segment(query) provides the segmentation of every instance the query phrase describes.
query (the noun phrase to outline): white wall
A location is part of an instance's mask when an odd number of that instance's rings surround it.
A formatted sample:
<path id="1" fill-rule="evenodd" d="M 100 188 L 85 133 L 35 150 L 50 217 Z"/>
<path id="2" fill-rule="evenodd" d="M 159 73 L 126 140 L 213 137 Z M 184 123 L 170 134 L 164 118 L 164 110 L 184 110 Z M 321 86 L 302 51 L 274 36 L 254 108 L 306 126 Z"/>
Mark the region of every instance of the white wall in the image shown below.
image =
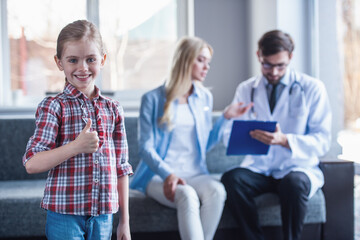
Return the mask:
<path id="1" fill-rule="evenodd" d="M 195 20 L 195 35 L 204 39 L 211 44 L 214 49 L 214 55 L 211 63 L 211 67 L 204 85 L 210 87 L 214 97 L 214 109 L 220 111 L 231 102 L 234 95 L 236 86 L 242 81 L 250 77 L 250 63 L 248 58 L 249 54 L 248 33 L 248 22 L 247 1 L 233 0 L 226 0 L 222 1 L 216 0 L 194 0 Z"/>
<path id="2" fill-rule="evenodd" d="M 258 50 L 257 43 L 258 41 L 265 32 L 276 29 L 277 27 L 277 0 L 249 0 L 249 7 L 248 11 L 250 12 L 249 19 L 249 26 L 248 24 L 249 32 L 250 54 L 249 58 L 250 62 L 251 75 L 255 75 L 260 74 L 260 66 L 258 60 L 256 56 L 257 48 Z"/>

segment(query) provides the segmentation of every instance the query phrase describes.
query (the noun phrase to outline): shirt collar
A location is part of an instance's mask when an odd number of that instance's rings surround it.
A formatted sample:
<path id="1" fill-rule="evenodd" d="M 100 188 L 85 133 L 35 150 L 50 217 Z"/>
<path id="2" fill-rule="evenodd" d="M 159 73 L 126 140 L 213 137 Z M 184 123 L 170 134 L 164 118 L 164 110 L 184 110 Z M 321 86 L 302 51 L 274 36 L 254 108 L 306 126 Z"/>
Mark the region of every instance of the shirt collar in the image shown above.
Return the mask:
<path id="1" fill-rule="evenodd" d="M 64 91 L 65 95 L 71 98 L 86 98 L 88 97 L 76 88 L 70 83 L 66 81 L 65 88 L 64 86 Z M 94 85 L 95 91 L 95 98 L 94 96 L 93 100 L 98 100 L 96 99 L 102 98 L 101 93 L 99 89 L 99 88 Z"/>
<path id="2" fill-rule="evenodd" d="M 290 83 L 290 71 L 288 67 L 287 70 L 284 76 L 281 78 L 280 83 L 281 83 L 286 86 Z"/>
<path id="3" fill-rule="evenodd" d="M 200 88 L 202 87 L 201 84 L 194 81 L 192 82 L 193 90 L 193 91 L 191 95 L 194 95 L 196 97 L 200 96 L 201 94 Z"/>

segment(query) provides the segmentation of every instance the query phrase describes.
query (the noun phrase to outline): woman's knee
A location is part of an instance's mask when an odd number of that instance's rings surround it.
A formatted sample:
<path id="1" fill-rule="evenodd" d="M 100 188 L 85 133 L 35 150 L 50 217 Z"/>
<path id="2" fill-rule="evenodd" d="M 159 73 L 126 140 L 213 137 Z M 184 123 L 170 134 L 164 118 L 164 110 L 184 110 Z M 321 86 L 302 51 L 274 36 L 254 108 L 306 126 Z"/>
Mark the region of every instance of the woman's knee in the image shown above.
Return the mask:
<path id="1" fill-rule="evenodd" d="M 190 205 L 195 207 L 199 208 L 200 204 L 200 202 L 197 194 L 194 188 L 189 185 L 178 185 L 175 194 L 175 202 L 177 205 L 180 204 Z"/>
<path id="2" fill-rule="evenodd" d="M 206 191 L 208 196 L 206 197 L 210 198 L 215 199 L 220 202 L 224 202 L 226 199 L 227 194 L 224 186 L 221 182 L 214 180 L 208 183 L 208 190 Z"/>

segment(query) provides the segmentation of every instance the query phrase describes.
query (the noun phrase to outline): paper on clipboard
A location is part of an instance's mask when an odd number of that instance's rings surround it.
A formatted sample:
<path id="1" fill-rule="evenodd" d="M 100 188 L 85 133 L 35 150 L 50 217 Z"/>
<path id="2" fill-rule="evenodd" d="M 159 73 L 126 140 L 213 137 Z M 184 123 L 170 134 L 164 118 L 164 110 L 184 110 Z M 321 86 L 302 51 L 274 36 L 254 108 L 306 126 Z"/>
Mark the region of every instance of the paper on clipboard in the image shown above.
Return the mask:
<path id="1" fill-rule="evenodd" d="M 257 129 L 272 132 L 274 132 L 276 127 L 276 122 L 272 121 L 252 121 L 234 120 L 233 122 L 231 134 L 229 140 L 227 151 L 226 155 L 241 155 L 252 154 L 256 155 L 267 154 L 269 149 L 269 145 L 263 143 L 257 140 L 252 138 L 249 133 L 251 131 Z"/>

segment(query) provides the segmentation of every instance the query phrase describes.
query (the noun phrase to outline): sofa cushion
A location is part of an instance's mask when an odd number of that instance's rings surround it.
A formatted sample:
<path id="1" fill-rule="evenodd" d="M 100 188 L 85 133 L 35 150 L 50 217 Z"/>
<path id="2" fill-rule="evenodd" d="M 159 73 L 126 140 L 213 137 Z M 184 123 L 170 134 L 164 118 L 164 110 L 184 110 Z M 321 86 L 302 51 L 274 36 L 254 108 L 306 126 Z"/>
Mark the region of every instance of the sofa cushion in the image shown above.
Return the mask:
<path id="1" fill-rule="evenodd" d="M 40 208 L 40 204 L 43 194 L 45 184 L 45 180 L 23 180 L 21 181 L 0 181 L 0 203 L 2 226 L 0 229 L 0 236 L 5 237 L 34 236 L 45 236 L 46 211 Z M 176 214 L 176 210 L 162 205 L 137 190 L 130 190 L 129 196 L 130 226 L 132 232 L 148 232 L 171 231 L 177 231 L 178 228 Z M 279 200 L 276 194 L 267 193 L 260 196 L 256 199 L 259 210 L 260 222 L 262 226 L 280 226 L 281 222 Z M 321 223 L 325 222 L 325 202 L 323 193 L 320 189 L 309 201 L 307 214 L 305 220 L 305 224 L 316 223 Z M 230 210 L 225 207 L 219 228 L 233 228 L 237 226 L 231 214 Z M 118 214 L 114 214 L 114 232 L 118 221 Z M 17 226 L 14 232 L 15 225 Z"/>
<path id="2" fill-rule="evenodd" d="M 129 206 L 130 210 L 130 220 L 131 230 L 135 232 L 147 232 L 170 231 L 177 231 L 177 218 L 175 209 L 169 208 L 162 205 L 137 190 L 130 190 L 130 202 Z M 267 193 L 256 198 L 256 202 L 259 208 L 259 218 L 261 226 L 281 226 L 281 220 L 279 200 L 278 195 L 271 193 Z M 325 208 L 325 201 L 323 193 L 320 189 L 309 201 L 308 206 L 308 210 L 305 219 L 305 224 L 318 223 L 324 223 L 326 219 Z M 221 221 L 220 220 L 219 228 L 236 228 L 236 223 L 229 209 L 225 207 Z M 115 216 L 116 221 L 114 222 L 117 224 L 118 216 Z M 158 222 L 162 222 L 162 224 L 157 224 Z"/>
<path id="3" fill-rule="evenodd" d="M 276 194 L 270 193 L 266 193 L 256 198 L 256 202 L 258 207 L 261 225 L 264 226 L 281 226 L 281 222 L 280 207 L 279 198 Z M 325 199 L 322 190 L 318 190 L 316 194 L 310 199 L 309 198 L 307 213 L 305 217 L 305 224 L 318 223 L 325 223 L 326 219 Z"/>
<path id="4" fill-rule="evenodd" d="M 0 162 L 2 166 L 0 169 L 0 214 L 1 220 L 0 237 L 39 236 L 45 236 L 46 211 L 40 208 L 40 204 L 43 194 L 47 173 L 30 175 L 26 173 L 25 169 L 22 165 L 21 158 L 24 153 L 26 144 L 33 131 L 35 126 L 34 119 L 1 119 L 0 124 L 0 131 L 2 134 L 0 141 Z M 130 212 L 130 224 L 132 232 L 143 232 L 176 231 L 177 227 L 176 211 L 170 208 L 164 207 L 152 199 L 139 192 L 134 190 L 130 190 L 130 200 L 129 204 Z M 280 208 L 278 204 L 278 197 L 274 194 L 265 194 L 256 199 L 259 209 L 260 221 L 263 226 L 281 226 Z M 240 164 L 243 158 L 242 156 L 226 156 L 225 151 L 225 147 L 221 144 L 219 144 L 207 154 L 207 162 L 210 173 L 223 173 L 231 168 Z M 139 161 L 137 140 L 138 134 L 137 115 L 125 117 L 125 121 L 127 136 L 129 147 L 129 161 L 135 169 Z M 323 223 L 325 220 L 325 204 L 324 195 L 320 189 L 309 202 L 308 211 L 306 216 L 305 223 Z M 235 222 L 229 209 L 225 208 L 220 223 L 219 228 L 232 228 L 236 226 Z M 114 224 L 118 224 L 118 214 L 115 214 L 115 219 Z M 217 178 L 220 178 L 220 174 L 216 174 Z M 16 225 L 16 231 L 13 230 Z"/>
<path id="5" fill-rule="evenodd" d="M 2 167 L 0 169 L 0 181 L 5 180 L 14 180 L 37 179 L 43 179 L 47 177 L 47 173 L 35 174 L 30 175 L 26 173 L 25 169 L 22 165 L 22 157 L 24 154 L 26 149 L 26 145 L 30 137 L 34 133 L 35 125 L 35 120 L 30 118 L 25 118 L 23 119 L 0 119 L 0 131 L 1 135 L 0 142 L 0 163 Z"/>
<path id="6" fill-rule="evenodd" d="M 168 208 L 160 204 L 154 200 L 146 196 L 142 193 L 136 190 L 130 190 L 130 202 L 129 206 L 130 210 L 130 222 L 132 231 L 137 232 L 177 231 L 177 221 L 175 209 Z M 271 193 L 266 193 L 256 198 L 256 202 L 259 209 L 259 221 L 262 226 L 281 226 L 281 220 L 279 200 L 278 195 Z M 322 190 L 318 190 L 318 192 L 309 200 L 307 213 L 305 219 L 305 224 L 318 223 L 323 223 L 326 221 L 325 200 Z M 222 218 L 219 224 L 219 228 L 236 228 L 236 223 L 229 209 L 225 207 Z M 212 174 L 216 179 L 220 179 L 221 174 Z M 156 224 L 161 220 L 162 224 Z M 116 215 L 114 219 L 118 219 Z"/>
<path id="7" fill-rule="evenodd" d="M 0 237 L 10 237 L 31 236 L 35 237 L 40 236 L 44 236 L 45 234 L 46 211 L 40 208 L 40 203 L 43 196 L 46 180 L 32 180 L 10 181 L 0 181 L 0 213 L 1 220 Z"/>

